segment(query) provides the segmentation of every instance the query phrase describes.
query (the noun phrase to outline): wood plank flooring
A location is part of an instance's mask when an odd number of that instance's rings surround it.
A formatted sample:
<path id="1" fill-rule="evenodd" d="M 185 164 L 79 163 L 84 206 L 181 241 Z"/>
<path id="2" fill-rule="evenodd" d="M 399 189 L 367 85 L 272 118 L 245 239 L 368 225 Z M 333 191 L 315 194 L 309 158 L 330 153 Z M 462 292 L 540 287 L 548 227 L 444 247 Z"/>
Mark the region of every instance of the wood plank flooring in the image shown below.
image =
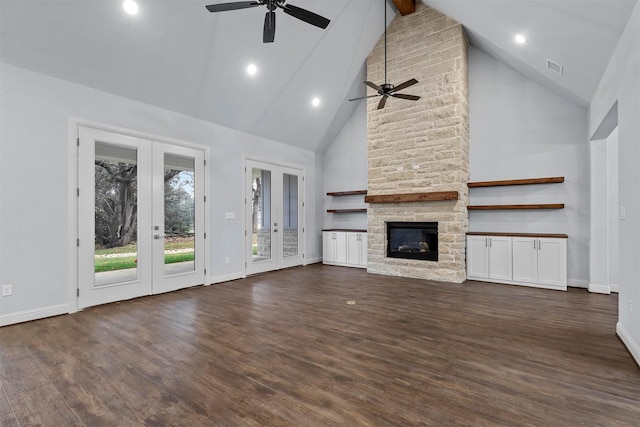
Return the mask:
<path id="1" fill-rule="evenodd" d="M 564 292 L 467 281 L 461 285 L 373 275 L 359 269 L 314 265 L 255 276 L 241 280 L 96 307 L 75 314 L 0 328 L 0 426 L 490 426 L 640 426 L 640 370 L 616 335 L 617 295 L 598 295 L 575 289 Z"/>

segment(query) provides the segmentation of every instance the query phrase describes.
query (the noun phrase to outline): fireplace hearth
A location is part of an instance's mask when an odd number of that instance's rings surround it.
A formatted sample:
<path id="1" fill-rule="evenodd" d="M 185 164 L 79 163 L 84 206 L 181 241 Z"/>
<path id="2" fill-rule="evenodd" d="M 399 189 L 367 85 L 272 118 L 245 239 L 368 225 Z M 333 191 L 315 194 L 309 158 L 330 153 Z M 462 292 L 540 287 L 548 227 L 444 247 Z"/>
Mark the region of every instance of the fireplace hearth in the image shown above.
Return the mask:
<path id="1" fill-rule="evenodd" d="M 387 257 L 420 260 L 438 261 L 438 222 L 387 222 Z"/>

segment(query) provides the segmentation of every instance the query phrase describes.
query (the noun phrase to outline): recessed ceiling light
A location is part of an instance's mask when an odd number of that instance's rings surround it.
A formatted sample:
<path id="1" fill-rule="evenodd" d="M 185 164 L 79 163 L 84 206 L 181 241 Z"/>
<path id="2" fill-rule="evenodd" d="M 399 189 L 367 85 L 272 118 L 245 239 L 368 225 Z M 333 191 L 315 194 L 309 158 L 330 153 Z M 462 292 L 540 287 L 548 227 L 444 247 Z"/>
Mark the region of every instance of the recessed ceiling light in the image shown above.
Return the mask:
<path id="1" fill-rule="evenodd" d="M 249 64 L 246 69 L 247 74 L 251 76 L 253 76 L 257 74 L 257 66 L 254 64 Z"/>
<path id="2" fill-rule="evenodd" d="M 138 5 L 135 1 L 131 0 L 125 0 L 122 5 L 125 12 L 131 15 L 133 15 L 137 14 L 139 9 Z"/>
<path id="3" fill-rule="evenodd" d="M 517 34 L 514 38 L 515 42 L 519 44 L 523 44 L 526 43 L 526 38 L 525 36 L 521 34 Z"/>
<path id="4" fill-rule="evenodd" d="M 314 97 L 311 102 L 312 106 L 317 107 L 320 105 L 320 99 L 318 97 Z"/>

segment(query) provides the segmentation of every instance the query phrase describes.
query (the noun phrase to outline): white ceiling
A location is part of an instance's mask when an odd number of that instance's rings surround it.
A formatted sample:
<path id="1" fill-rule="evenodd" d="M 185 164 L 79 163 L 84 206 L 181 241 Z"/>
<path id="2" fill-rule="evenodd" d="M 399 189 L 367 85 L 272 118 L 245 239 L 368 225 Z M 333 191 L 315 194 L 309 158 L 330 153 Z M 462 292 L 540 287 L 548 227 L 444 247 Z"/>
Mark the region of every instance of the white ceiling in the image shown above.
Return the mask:
<path id="1" fill-rule="evenodd" d="M 562 94 L 580 105 L 588 106 L 637 0 L 424 0 L 424 2 L 463 24 L 471 44 L 514 68 L 523 74 Z M 564 75 L 559 74 L 547 69 L 547 59 L 564 66 Z M 519 33 L 524 34 L 528 41 L 523 45 L 514 44 L 514 36 Z"/>
<path id="2" fill-rule="evenodd" d="M 265 7 L 211 14 L 203 7 L 223 0 L 139 0 L 140 13 L 133 17 L 124 14 L 119 0 L 0 0 L 0 59 L 5 62 L 302 148 L 323 151 L 349 117 L 357 103 L 346 100 L 365 93 L 363 68 L 366 57 L 383 32 L 382 0 L 292 0 L 292 4 L 315 12 L 330 19 L 332 24 L 324 31 L 278 11 L 275 42 L 269 45 L 261 43 Z M 579 104 L 587 105 L 637 0 L 422 0 L 464 25 L 472 44 Z M 547 57 L 565 67 L 563 77 L 546 70 Z M 523 32 L 529 39 L 523 47 L 511 42 L 516 32 Z M 259 67 L 258 75 L 250 78 L 244 71 L 250 61 Z M 310 103 L 315 95 L 323 100 L 319 108 L 313 108 Z M 395 10 L 388 5 L 389 21 Z"/>

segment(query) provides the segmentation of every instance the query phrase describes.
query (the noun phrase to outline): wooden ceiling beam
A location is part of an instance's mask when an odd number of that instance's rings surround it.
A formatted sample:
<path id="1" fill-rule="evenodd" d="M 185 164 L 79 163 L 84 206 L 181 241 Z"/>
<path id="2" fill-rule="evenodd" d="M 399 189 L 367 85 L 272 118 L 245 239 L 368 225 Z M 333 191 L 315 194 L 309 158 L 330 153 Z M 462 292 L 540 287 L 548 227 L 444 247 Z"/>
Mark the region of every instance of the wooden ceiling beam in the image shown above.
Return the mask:
<path id="1" fill-rule="evenodd" d="M 415 12 L 415 0 L 393 0 L 393 2 L 400 13 L 403 16 L 411 14 Z"/>

